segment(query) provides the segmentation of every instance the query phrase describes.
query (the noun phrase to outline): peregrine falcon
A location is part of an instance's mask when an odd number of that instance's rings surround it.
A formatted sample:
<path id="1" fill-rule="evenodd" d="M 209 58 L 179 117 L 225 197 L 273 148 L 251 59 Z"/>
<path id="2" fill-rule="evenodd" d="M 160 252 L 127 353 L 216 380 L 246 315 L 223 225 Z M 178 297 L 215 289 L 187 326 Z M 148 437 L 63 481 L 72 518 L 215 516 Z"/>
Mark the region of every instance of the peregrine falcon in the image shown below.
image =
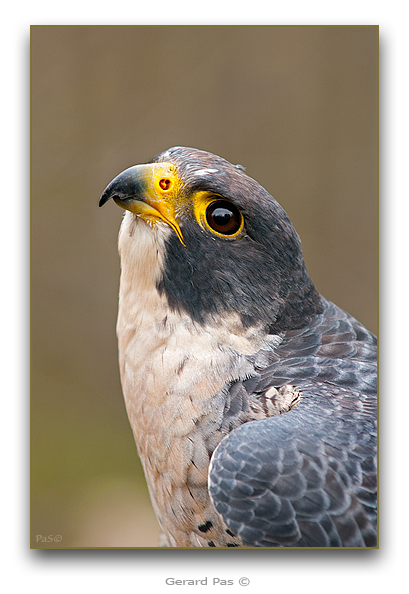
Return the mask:
<path id="1" fill-rule="evenodd" d="M 121 381 L 126 407 L 153 504 L 163 535 L 164 546 L 176 547 L 377 547 L 376 404 L 376 338 L 356 320 L 318 293 L 306 271 L 299 237 L 285 212 L 273 197 L 240 167 L 210 153 L 187 147 L 172 147 L 145 164 L 130 167 L 113 179 L 101 196 L 100 207 L 111 198 L 125 211 L 119 235 L 121 271 L 117 328 Z"/>

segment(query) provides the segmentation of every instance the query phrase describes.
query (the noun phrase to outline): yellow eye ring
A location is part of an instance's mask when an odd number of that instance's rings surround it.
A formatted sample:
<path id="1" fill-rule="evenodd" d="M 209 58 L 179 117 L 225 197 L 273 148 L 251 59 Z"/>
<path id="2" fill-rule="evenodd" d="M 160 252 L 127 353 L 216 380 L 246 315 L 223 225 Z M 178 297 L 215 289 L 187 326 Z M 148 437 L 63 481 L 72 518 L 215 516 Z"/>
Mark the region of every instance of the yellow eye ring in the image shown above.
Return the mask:
<path id="1" fill-rule="evenodd" d="M 206 231 L 211 232 L 211 234 L 226 240 L 232 240 L 242 235 L 244 231 L 244 217 L 240 210 L 231 202 L 223 197 L 223 196 L 204 191 L 199 191 L 193 196 L 194 211 L 195 217 L 200 226 Z"/>

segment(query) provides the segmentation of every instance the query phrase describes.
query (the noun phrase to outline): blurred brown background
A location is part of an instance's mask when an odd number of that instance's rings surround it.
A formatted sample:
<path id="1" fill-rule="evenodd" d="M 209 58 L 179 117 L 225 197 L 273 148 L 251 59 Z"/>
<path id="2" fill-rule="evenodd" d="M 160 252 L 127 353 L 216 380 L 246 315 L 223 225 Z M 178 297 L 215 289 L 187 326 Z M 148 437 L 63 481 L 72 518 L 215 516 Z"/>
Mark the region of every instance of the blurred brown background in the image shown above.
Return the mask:
<path id="1" fill-rule="evenodd" d="M 123 169 L 146 160 L 172 145 L 185 145 L 207 150 L 246 166 L 247 173 L 259 181 L 285 208 L 301 237 L 308 270 L 320 292 L 338 304 L 376 333 L 377 321 L 377 108 L 378 27 L 170 26 L 36 26 L 31 29 L 31 133 L 32 298 L 31 501 L 32 547 L 156 547 L 158 532 L 123 405 L 118 372 L 115 330 L 119 269 L 116 242 L 122 211 L 112 204 L 99 211 L 98 198 L 107 183 Z M 62 535 L 61 543 L 45 543 L 37 536 Z"/>

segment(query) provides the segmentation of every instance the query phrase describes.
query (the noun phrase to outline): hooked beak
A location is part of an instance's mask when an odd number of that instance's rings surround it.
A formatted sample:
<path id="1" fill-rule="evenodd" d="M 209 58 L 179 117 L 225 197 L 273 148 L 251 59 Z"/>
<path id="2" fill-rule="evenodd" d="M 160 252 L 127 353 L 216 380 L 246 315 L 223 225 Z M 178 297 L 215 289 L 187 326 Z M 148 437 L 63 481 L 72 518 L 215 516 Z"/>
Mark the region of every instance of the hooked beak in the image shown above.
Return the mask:
<path id="1" fill-rule="evenodd" d="M 185 246 L 182 233 L 176 218 L 176 213 L 179 200 L 179 191 L 182 185 L 181 181 L 178 175 L 176 166 L 171 163 L 155 163 L 138 165 L 128 168 L 113 179 L 101 195 L 99 206 L 103 206 L 111 197 L 119 207 L 129 211 L 153 225 L 160 221 L 165 222 L 174 230 L 182 244 Z"/>

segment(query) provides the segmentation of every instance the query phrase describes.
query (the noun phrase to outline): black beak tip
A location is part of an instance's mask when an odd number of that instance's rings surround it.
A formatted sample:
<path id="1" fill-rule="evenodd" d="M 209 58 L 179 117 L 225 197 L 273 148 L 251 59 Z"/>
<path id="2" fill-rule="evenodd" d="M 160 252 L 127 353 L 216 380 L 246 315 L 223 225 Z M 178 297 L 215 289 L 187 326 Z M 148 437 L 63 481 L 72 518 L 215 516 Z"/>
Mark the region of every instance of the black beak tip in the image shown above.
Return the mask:
<path id="1" fill-rule="evenodd" d="M 99 207 L 102 207 L 111 197 L 110 193 L 104 191 L 100 198 L 99 203 Z"/>

